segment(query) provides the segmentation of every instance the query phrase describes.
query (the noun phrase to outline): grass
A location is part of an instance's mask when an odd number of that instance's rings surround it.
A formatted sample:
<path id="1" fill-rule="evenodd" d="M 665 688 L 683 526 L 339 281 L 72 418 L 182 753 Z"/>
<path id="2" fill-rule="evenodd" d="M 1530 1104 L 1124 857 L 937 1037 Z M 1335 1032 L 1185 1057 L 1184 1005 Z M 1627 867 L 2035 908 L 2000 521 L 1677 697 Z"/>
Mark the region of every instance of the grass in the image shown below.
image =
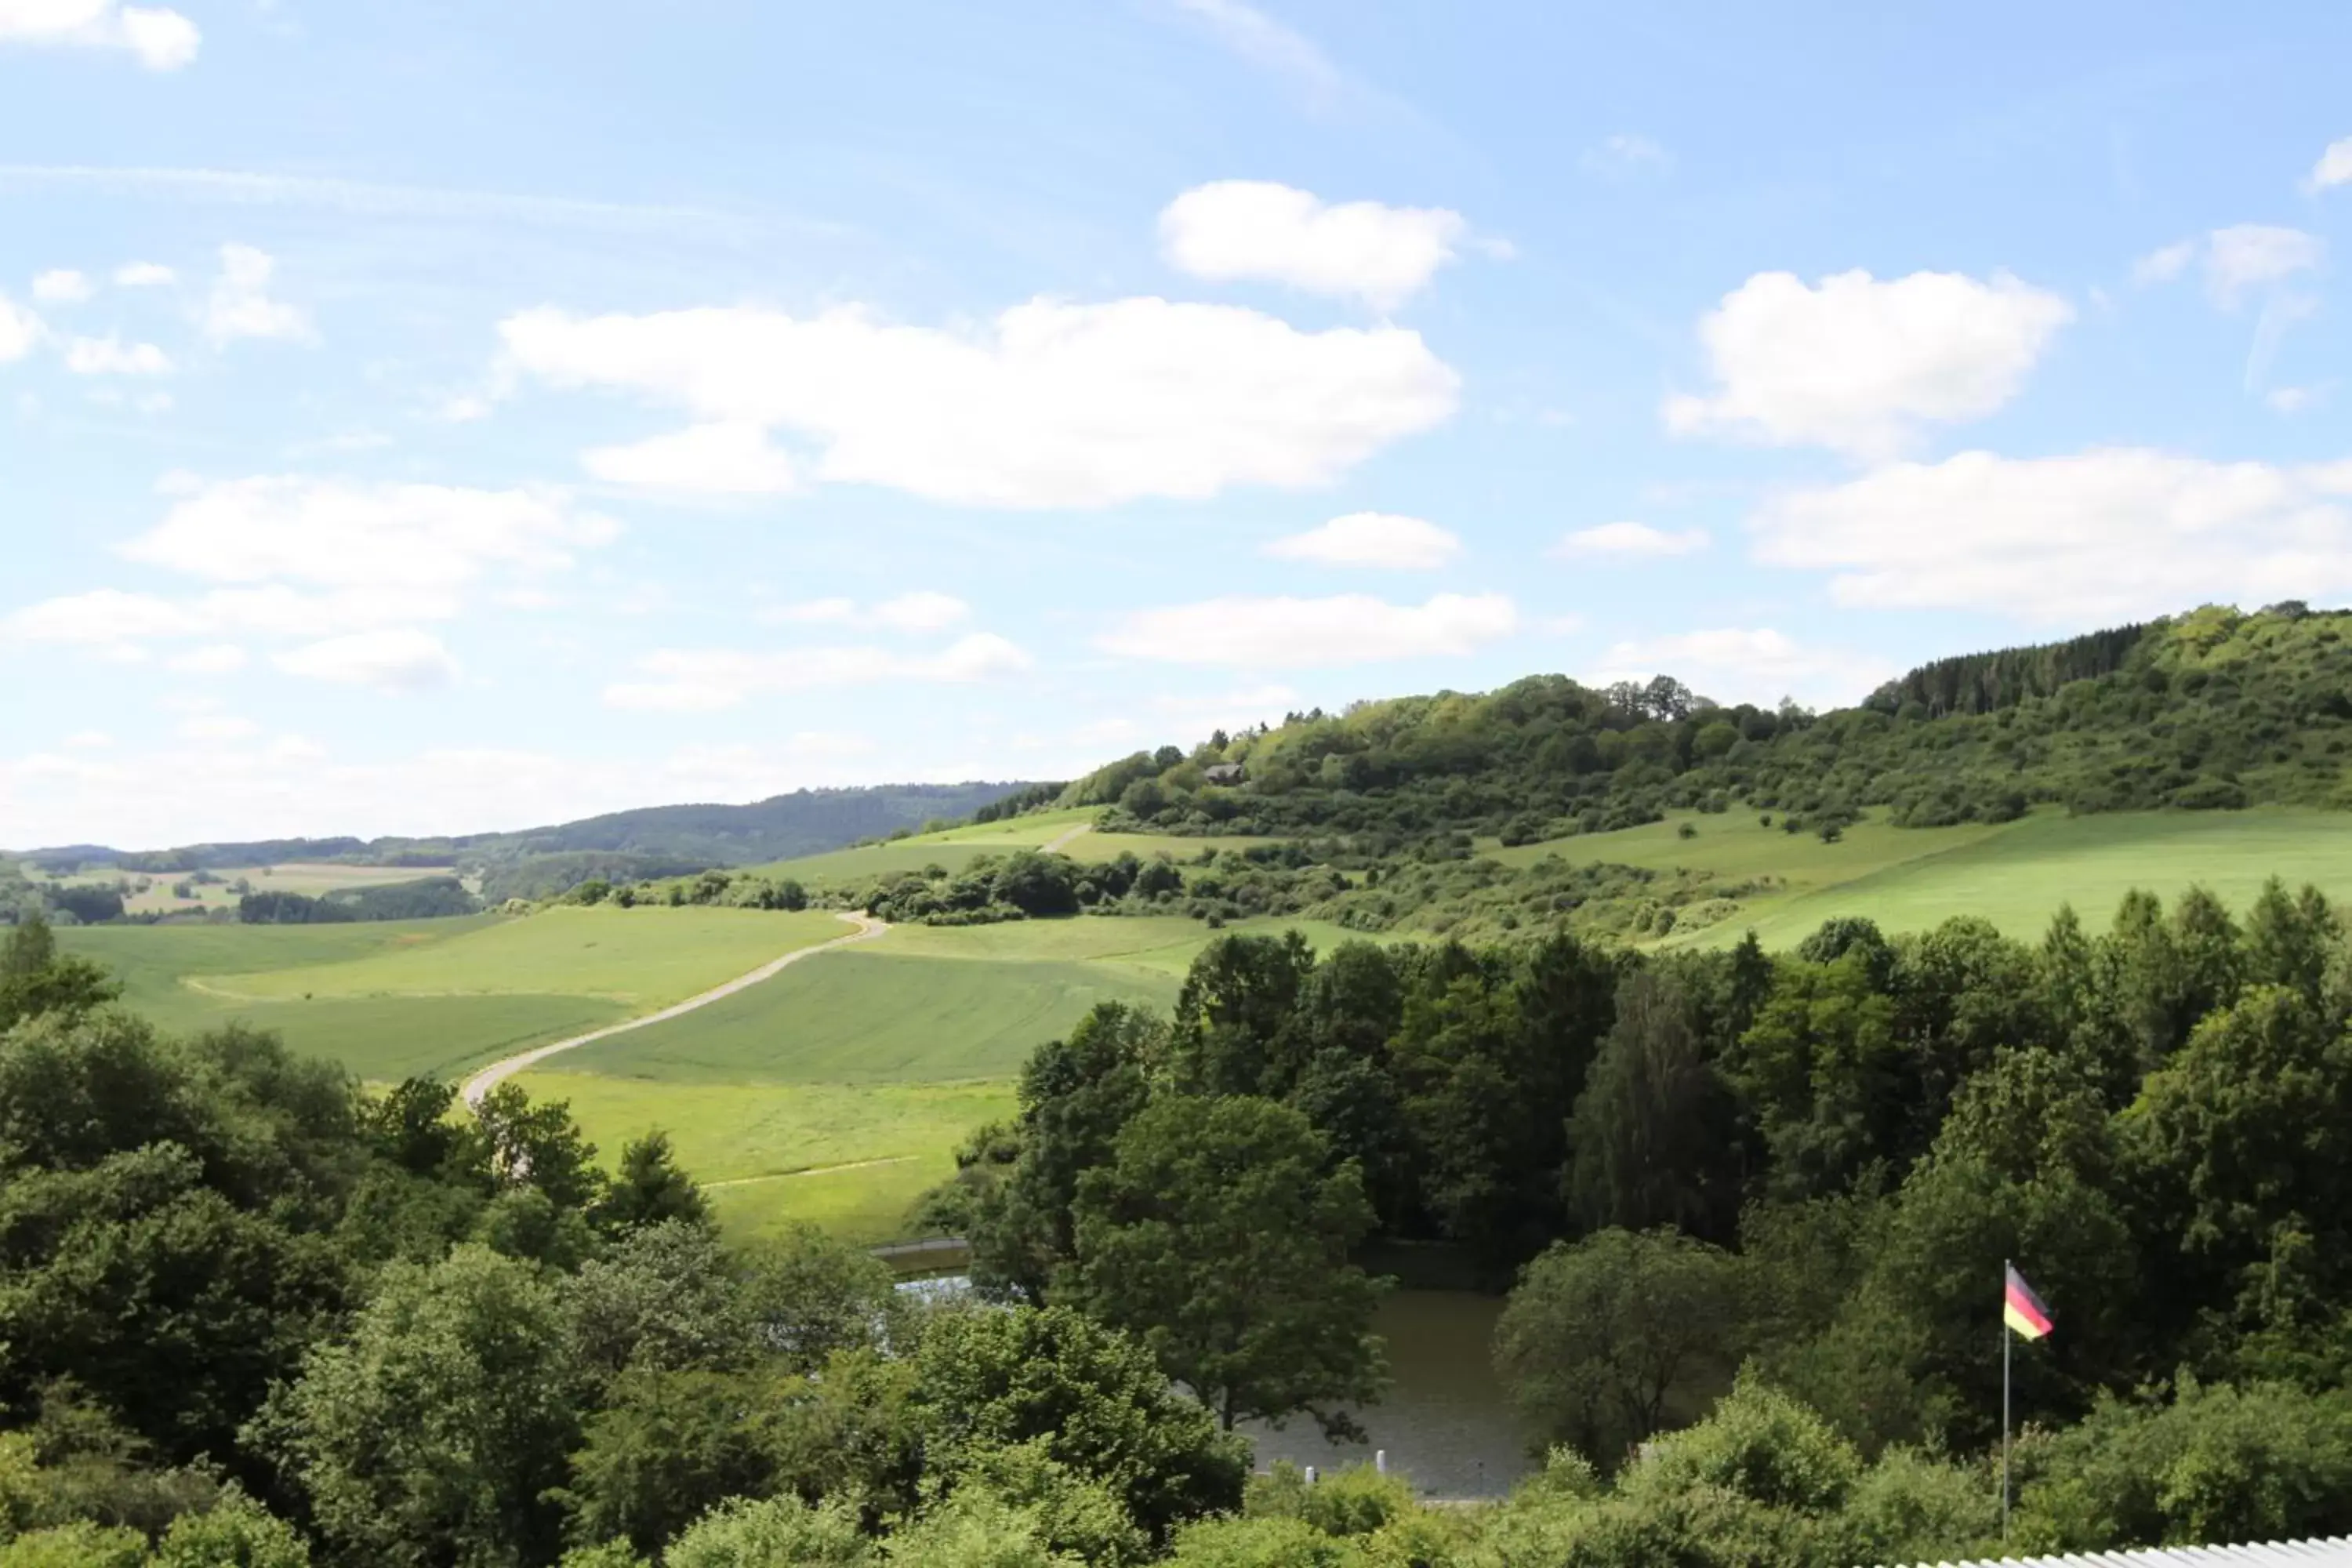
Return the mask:
<path id="1" fill-rule="evenodd" d="M 885 843 L 799 858 L 754 868 L 764 875 L 793 878 L 811 886 L 836 885 L 935 864 L 955 873 L 980 858 L 1058 844 L 1057 852 L 1082 862 L 1108 861 L 1128 851 L 1144 859 L 1163 852 L 1179 860 L 1192 859 L 1206 848 L 1240 848 L 1279 840 L 1234 837 L 1189 837 L 1162 835 L 1107 834 L 1094 831 L 1091 825 L 1101 814 L 1100 808 L 1087 807 L 1036 814 L 1003 822 L 969 826 Z"/>
<path id="2" fill-rule="evenodd" d="M 659 1082 L 567 1071 L 533 1071 L 520 1079 L 535 1099 L 562 1099 L 599 1146 L 599 1158 L 610 1169 L 626 1142 L 657 1127 L 668 1132 L 683 1166 L 703 1184 L 723 1225 L 737 1236 L 759 1236 L 801 1221 L 815 1223 L 852 1242 L 871 1243 L 902 1237 L 908 1211 L 919 1195 L 953 1173 L 952 1151 L 976 1126 L 1012 1115 L 1014 1099 L 1009 1082 L 873 1085 Z M 824 966 L 848 955 L 828 955 L 783 973 Z"/>
<path id="3" fill-rule="evenodd" d="M 369 1080 L 388 1081 L 412 1075 L 451 1076 L 530 1046 L 596 1028 L 702 991 L 788 951 L 840 935 L 847 929 L 829 914 L 666 909 L 640 910 L 559 910 L 518 921 L 493 917 L 307 926 L 189 925 L 67 928 L 58 933 L 63 946 L 108 965 L 125 984 L 124 1002 L 168 1031 L 190 1033 L 237 1020 L 280 1031 L 297 1050 L 331 1058 Z"/>
<path id="4" fill-rule="evenodd" d="M 498 921 L 458 941 L 378 952 L 343 963 L 220 975 L 205 988 L 243 998 L 280 998 L 291 995 L 343 996 L 566 994 L 608 998 L 635 1011 L 649 1010 L 704 991 L 788 952 L 844 935 L 848 929 L 833 914 L 703 908 L 558 907 L 524 919 Z"/>
<path id="5" fill-rule="evenodd" d="M 2102 929 L 2126 890 L 2142 887 L 2169 899 L 2192 885 L 2203 885 L 2242 912 L 2273 874 L 2294 887 L 2309 881 L 2337 901 L 2352 900 L 2352 815 L 2293 807 L 2226 813 L 2144 813 L 2080 816 L 2043 812 L 1894 862 L 1876 857 L 1858 862 L 1854 875 L 1771 900 L 1693 939 L 1700 945 L 1727 945 L 1752 923 L 1767 947 L 1789 947 L 1833 915 L 1864 915 L 1891 931 L 1926 930 L 1958 913 L 1981 916 L 2014 937 L 2037 937 L 2062 903 L 2071 903 L 2094 931 Z M 1833 855 L 1838 847 L 1813 845 Z"/>
<path id="6" fill-rule="evenodd" d="M 1175 978 L 1126 966 L 1064 961 L 988 961 L 888 954 L 862 948 L 827 954 L 792 966 L 768 981 L 685 1016 L 580 1047 L 562 1058 L 564 1069 L 685 1083 L 902 1084 L 1012 1077 L 1039 1043 L 1065 1034 L 1098 1002 L 1119 1001 L 1161 1010 L 1175 999 Z"/>

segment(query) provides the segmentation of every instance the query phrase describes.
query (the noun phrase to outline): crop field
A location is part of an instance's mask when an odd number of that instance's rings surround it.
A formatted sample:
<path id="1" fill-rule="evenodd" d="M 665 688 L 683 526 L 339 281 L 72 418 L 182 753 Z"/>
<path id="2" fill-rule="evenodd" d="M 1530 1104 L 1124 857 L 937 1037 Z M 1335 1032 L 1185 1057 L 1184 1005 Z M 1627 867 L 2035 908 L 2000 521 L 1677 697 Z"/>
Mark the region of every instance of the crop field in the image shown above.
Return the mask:
<path id="1" fill-rule="evenodd" d="M 63 946 L 103 963 L 125 982 L 125 1002 L 168 1031 L 193 1032 L 237 1019 L 281 1032 L 296 1049 L 333 1058 L 370 1081 L 394 1080 L 412 1074 L 450 1076 L 538 1043 L 590 1030 L 694 994 L 786 952 L 842 934 L 845 927 L 829 915 L 666 910 L 558 910 L 521 921 L 492 917 L 309 926 L 189 925 L 68 928 L 58 933 Z"/>
<path id="2" fill-rule="evenodd" d="M 2352 900 L 2352 814 L 2284 808 L 2226 812 L 2161 812 L 2074 816 L 2045 807 L 2009 824 L 1899 829 L 1874 813 L 1832 843 L 1761 825 L 1757 813 L 1675 814 L 1664 823 L 1509 848 L 1481 848 L 1505 863 L 1526 865 L 1552 853 L 1572 862 L 1609 862 L 1657 868 L 1699 868 L 1727 879 L 1777 878 L 1783 886 L 1744 901 L 1739 916 L 1667 945 L 1727 946 L 1752 926 L 1767 947 L 1789 947 L 1833 916 L 1865 915 L 1890 931 L 1927 929 L 1955 914 L 1980 915 L 2013 936 L 2038 936 L 2062 903 L 2071 903 L 2093 930 L 2102 929 L 2124 893 L 2137 886 L 2169 899 L 2191 885 L 2204 885 L 2241 910 L 2273 873 L 2295 887 L 2308 880 L 2336 899 Z M 1691 839 L 1678 834 L 1685 821 L 1698 829 Z"/>
<path id="3" fill-rule="evenodd" d="M 875 942 L 811 958 L 757 985 L 689 1014 L 569 1051 L 518 1079 L 535 1096 L 562 1097 L 605 1158 L 655 1125 L 669 1131 L 685 1168 L 713 1186 L 712 1200 L 730 1229 L 752 1235 L 805 1218 L 866 1242 L 900 1237 L 913 1200 L 952 1172 L 952 1150 L 980 1123 L 1012 1113 L 1013 1079 L 1035 1046 L 1064 1034 L 1099 1001 L 1166 1008 L 1195 953 L 1220 933 L 1183 917 L 1079 918 L 958 928 L 897 926 Z M 1321 948 L 1355 934 L 1309 922 L 1238 922 L 1230 931 L 1300 929 Z"/>

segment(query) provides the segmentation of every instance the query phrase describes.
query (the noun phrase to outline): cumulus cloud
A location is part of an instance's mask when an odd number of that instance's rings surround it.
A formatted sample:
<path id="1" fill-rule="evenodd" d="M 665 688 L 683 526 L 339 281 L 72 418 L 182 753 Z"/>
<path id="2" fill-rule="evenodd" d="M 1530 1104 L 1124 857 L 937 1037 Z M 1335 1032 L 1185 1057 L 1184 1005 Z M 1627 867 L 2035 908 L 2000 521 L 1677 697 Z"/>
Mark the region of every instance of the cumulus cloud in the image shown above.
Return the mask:
<path id="1" fill-rule="evenodd" d="M 113 281 L 121 288 L 145 288 L 169 286 L 176 280 L 176 275 L 171 268 L 154 263 L 137 262 L 126 264 L 117 268 L 113 274 Z"/>
<path id="2" fill-rule="evenodd" d="M 0 364 L 24 358 L 41 339 L 43 329 L 40 320 L 30 311 L 16 306 L 4 295 L 0 295 Z"/>
<path id="3" fill-rule="evenodd" d="M 41 272 L 33 279 L 32 289 L 35 300 L 47 303 L 77 303 L 86 301 L 93 296 L 95 289 L 90 279 L 81 272 L 66 268 Z"/>
<path id="4" fill-rule="evenodd" d="M 877 485 L 950 503 L 1001 507 L 1100 507 L 1148 497 L 1201 500 L 1244 483 L 1297 489 L 1328 484 L 1389 443 L 1443 423 L 1455 409 L 1460 379 L 1412 331 L 1391 327 L 1307 332 L 1249 310 L 1140 298 L 1087 306 L 1040 300 L 1005 310 L 984 328 L 956 331 L 890 324 L 853 307 L 805 319 L 749 306 L 585 319 L 546 309 L 509 317 L 500 330 L 509 367 L 558 386 L 622 388 L 688 411 L 698 422 L 799 436 L 816 448 L 806 470 L 818 481 Z"/>
<path id="5" fill-rule="evenodd" d="M 608 482 L 688 494 L 784 494 L 803 488 L 790 457 L 772 447 L 761 426 L 738 423 L 714 423 L 697 426 L 629 445 L 590 449 L 583 455 L 583 466 L 593 477 Z"/>
<path id="6" fill-rule="evenodd" d="M 763 613 L 761 618 L 771 623 L 861 626 L 913 633 L 942 630 L 970 617 L 971 606 L 958 597 L 933 591 L 914 591 L 864 607 L 847 597 L 826 597 L 777 607 Z"/>
<path id="7" fill-rule="evenodd" d="M 1703 528 L 1668 532 L 1637 521 L 1621 521 L 1570 532 L 1555 546 L 1551 553 L 1559 558 L 1660 558 L 1691 554 L 1706 548 L 1710 539 Z"/>
<path id="8" fill-rule="evenodd" d="M 2352 461 L 2293 468 L 2253 462 L 2224 463 L 2138 448 L 2111 448 L 2057 458 L 2019 460 L 1977 450 L 1932 464 L 1899 463 L 1839 486 L 1795 492 L 1773 500 L 1751 520 L 1757 557 L 1767 563 L 1832 572 L 1831 595 L 1841 605 L 1885 608 L 1967 608 L 2039 623 L 2100 624 L 2172 612 L 2184 605 L 2217 600 L 2255 605 L 2286 598 L 2335 599 L 2352 594 Z"/>
<path id="9" fill-rule="evenodd" d="M 177 727 L 177 733 L 183 739 L 200 742 L 221 742 L 248 739 L 260 732 L 260 725 L 246 717 L 224 714 L 196 714 L 183 720 Z"/>
<path id="10" fill-rule="evenodd" d="M 460 673 L 457 662 L 436 636 L 415 627 L 388 627 L 326 638 L 276 654 L 272 661 L 280 670 L 299 677 L 338 684 L 364 686 L 396 694 L 425 690 L 451 684 Z"/>
<path id="11" fill-rule="evenodd" d="M 1116 655 L 1165 662 L 1265 668 L 1327 668 L 1403 658 L 1465 655 L 1516 630 L 1519 621 L 1512 600 L 1501 595 L 1437 595 L 1421 605 L 1395 605 L 1358 594 L 1318 598 L 1233 596 L 1134 612 L 1097 643 Z"/>
<path id="12" fill-rule="evenodd" d="M 1599 684 L 1669 675 L 1718 701 L 1769 704 L 1790 695 L 1816 706 L 1850 706 L 1900 672 L 1900 666 L 1879 657 L 1802 644 L 1776 629 L 1727 627 L 1617 642 L 1603 654 L 1604 669 L 1589 679 Z"/>
<path id="13" fill-rule="evenodd" d="M 1717 388 L 1710 395 L 1672 396 L 1664 406 L 1664 421 L 1677 434 L 1719 431 L 1772 445 L 1822 445 L 1861 458 L 1888 457 L 1913 443 L 1924 426 L 1976 419 L 1993 413 L 2012 398 L 2058 330 L 2074 315 L 2067 300 L 2001 273 L 1985 281 L 1958 274 L 1922 272 L 1883 281 L 1857 269 L 1826 278 L 1812 288 L 1788 272 L 1759 274 L 1723 299 L 1697 329 Z"/>
<path id="14" fill-rule="evenodd" d="M 276 270 L 276 259 L 262 250 L 246 245 L 227 244 L 220 247 L 221 271 L 208 297 L 203 318 L 203 331 L 215 345 L 241 339 L 309 340 L 314 335 L 305 311 L 269 297 L 269 287 Z"/>
<path id="15" fill-rule="evenodd" d="M 66 348 L 66 364 L 70 373 L 79 375 L 113 375 L 154 376 L 172 374 L 173 363 L 162 349 L 152 343 L 124 344 L 118 336 L 103 338 L 75 338 Z"/>
<path id="16" fill-rule="evenodd" d="M 1460 214 L 1446 209 L 1391 207 L 1370 200 L 1328 205 L 1309 192 L 1270 182 L 1234 180 L 1205 184 L 1181 194 L 1159 216 L 1161 252 L 1171 265 L 1189 275 L 1217 282 L 1254 279 L 1279 282 L 1320 295 L 1358 300 L 1376 310 L 1391 310 L 1427 286 L 1438 268 L 1454 259 L 1467 226 Z"/>
<path id="17" fill-rule="evenodd" d="M 178 672 L 197 675 L 215 675 L 234 673 L 244 668 L 248 659 L 246 650 L 236 644 L 209 644 L 189 649 L 165 660 L 167 667 Z"/>
<path id="18" fill-rule="evenodd" d="M 2331 142 L 2324 151 L 2306 180 L 2306 188 L 2314 192 L 2352 182 L 2352 136 Z"/>
<path id="19" fill-rule="evenodd" d="M 1663 146 L 1651 138 L 1635 133 L 1624 132 L 1611 135 L 1580 155 L 1579 163 L 1587 173 L 1609 178 L 1624 178 L 1643 174 L 1661 173 L 1672 167 L 1672 157 Z"/>
<path id="20" fill-rule="evenodd" d="M 1460 553 L 1461 542 L 1455 534 L 1424 520 L 1404 515 L 1365 511 L 1337 517 L 1311 531 L 1272 541 L 1262 552 L 1274 558 L 1395 570 L 1422 571 L 1440 569 Z"/>
<path id="21" fill-rule="evenodd" d="M 185 66 L 194 58 L 202 43 L 200 30 L 183 14 L 165 8 L 118 5 L 115 0 L 0 0 L 0 45 L 17 43 L 114 48 L 129 52 L 150 70 L 171 71 Z"/>
<path id="22" fill-rule="evenodd" d="M 893 681 L 967 684 L 1030 669 L 1031 657 L 1007 638 L 974 632 L 936 653 L 915 655 L 877 647 L 848 647 L 764 651 L 710 649 L 656 650 L 637 662 L 638 679 L 609 685 L 603 695 L 607 705 L 621 709 L 692 711 L 732 708 L 756 696 L 792 691 L 844 688 Z"/>

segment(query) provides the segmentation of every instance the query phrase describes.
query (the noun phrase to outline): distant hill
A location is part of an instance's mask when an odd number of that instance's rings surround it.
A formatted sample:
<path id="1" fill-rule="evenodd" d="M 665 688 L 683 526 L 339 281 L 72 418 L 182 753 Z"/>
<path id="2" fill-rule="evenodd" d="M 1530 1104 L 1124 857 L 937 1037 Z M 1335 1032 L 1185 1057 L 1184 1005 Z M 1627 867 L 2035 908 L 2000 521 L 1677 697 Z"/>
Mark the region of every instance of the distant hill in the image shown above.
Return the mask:
<path id="1" fill-rule="evenodd" d="M 483 890 L 491 897 L 507 896 L 499 881 L 528 880 L 537 891 L 557 890 L 588 876 L 667 876 L 708 868 L 769 861 L 812 854 L 923 826 L 926 822 L 960 819 L 1032 785 L 1018 782 L 910 784 L 799 791 L 741 805 L 699 804 L 639 808 L 545 827 L 445 837 L 330 837 L 203 844 L 160 850 L 127 851 L 89 844 L 30 851 L 20 858 L 50 871 L 101 863 L 133 872 L 165 872 L 315 861 L 399 866 L 461 866 L 490 874 Z"/>
<path id="2" fill-rule="evenodd" d="M 1282 725 L 1126 757 L 1067 785 L 1054 805 L 1110 806 L 1104 826 L 1180 833 L 1347 837 L 1371 849 L 1493 834 L 1511 845 L 1657 821 L 1667 808 L 1724 809 L 1735 802 L 1793 816 L 1804 826 L 1833 825 L 1874 805 L 1905 826 L 2006 820 L 2046 801 L 2080 812 L 2283 805 L 2352 805 L 2352 614 L 2284 604 L 2252 615 L 2219 606 L 2060 642 L 1939 659 L 1883 687 L 1857 707 L 1820 715 L 1796 707 L 1720 706 L 1668 677 L 1595 689 L 1561 676 L 1534 676 L 1486 694 L 1437 693 L 1291 716 Z"/>

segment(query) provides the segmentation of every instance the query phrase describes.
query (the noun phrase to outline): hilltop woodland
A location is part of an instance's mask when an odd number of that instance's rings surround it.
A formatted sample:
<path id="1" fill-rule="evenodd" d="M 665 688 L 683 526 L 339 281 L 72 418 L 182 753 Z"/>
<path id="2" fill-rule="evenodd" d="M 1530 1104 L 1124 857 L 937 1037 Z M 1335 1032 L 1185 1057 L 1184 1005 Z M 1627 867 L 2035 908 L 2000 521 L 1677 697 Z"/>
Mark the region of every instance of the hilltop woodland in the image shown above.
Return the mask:
<path id="1" fill-rule="evenodd" d="M 473 1110 L 421 1079 L 377 1094 L 244 1026 L 170 1038 L 116 1005 L 110 979 L 26 921 L 0 950 L 0 1568 L 77 1564 L 965 1565 L 1788 1565 L 1957 1559 L 1992 1549 L 2000 1260 L 2016 1258 L 2056 1313 L 2056 1334 L 2016 1348 L 2018 1550 L 2312 1535 L 2352 1526 L 2352 954 L 2338 910 L 2275 885 L 2235 915 L 2207 895 L 2129 899 L 2099 935 L 2065 913 L 2032 946 L 1968 919 L 1891 940 L 1861 921 L 1826 925 L 1795 952 L 1642 955 L 1560 931 L 1506 946 L 1344 943 L 1319 957 L 1297 939 L 1228 933 L 1202 952 L 1169 1016 L 1106 1005 L 1028 1063 L 1014 1121 L 975 1136 L 930 1211 L 972 1237 L 981 1301 L 926 1305 L 864 1256 L 810 1232 L 730 1247 L 656 1132 L 603 1172 L 565 1108 L 503 1084 Z M 1384 1374 L 1370 1315 L 1386 1282 L 1363 1265 L 1437 1243 L 1513 1282 L 1495 1355 L 1549 1461 L 1505 1501 L 1425 1508 L 1393 1477 L 1251 1477 L 1238 1421 L 1311 1418 L 1341 1434 Z"/>

